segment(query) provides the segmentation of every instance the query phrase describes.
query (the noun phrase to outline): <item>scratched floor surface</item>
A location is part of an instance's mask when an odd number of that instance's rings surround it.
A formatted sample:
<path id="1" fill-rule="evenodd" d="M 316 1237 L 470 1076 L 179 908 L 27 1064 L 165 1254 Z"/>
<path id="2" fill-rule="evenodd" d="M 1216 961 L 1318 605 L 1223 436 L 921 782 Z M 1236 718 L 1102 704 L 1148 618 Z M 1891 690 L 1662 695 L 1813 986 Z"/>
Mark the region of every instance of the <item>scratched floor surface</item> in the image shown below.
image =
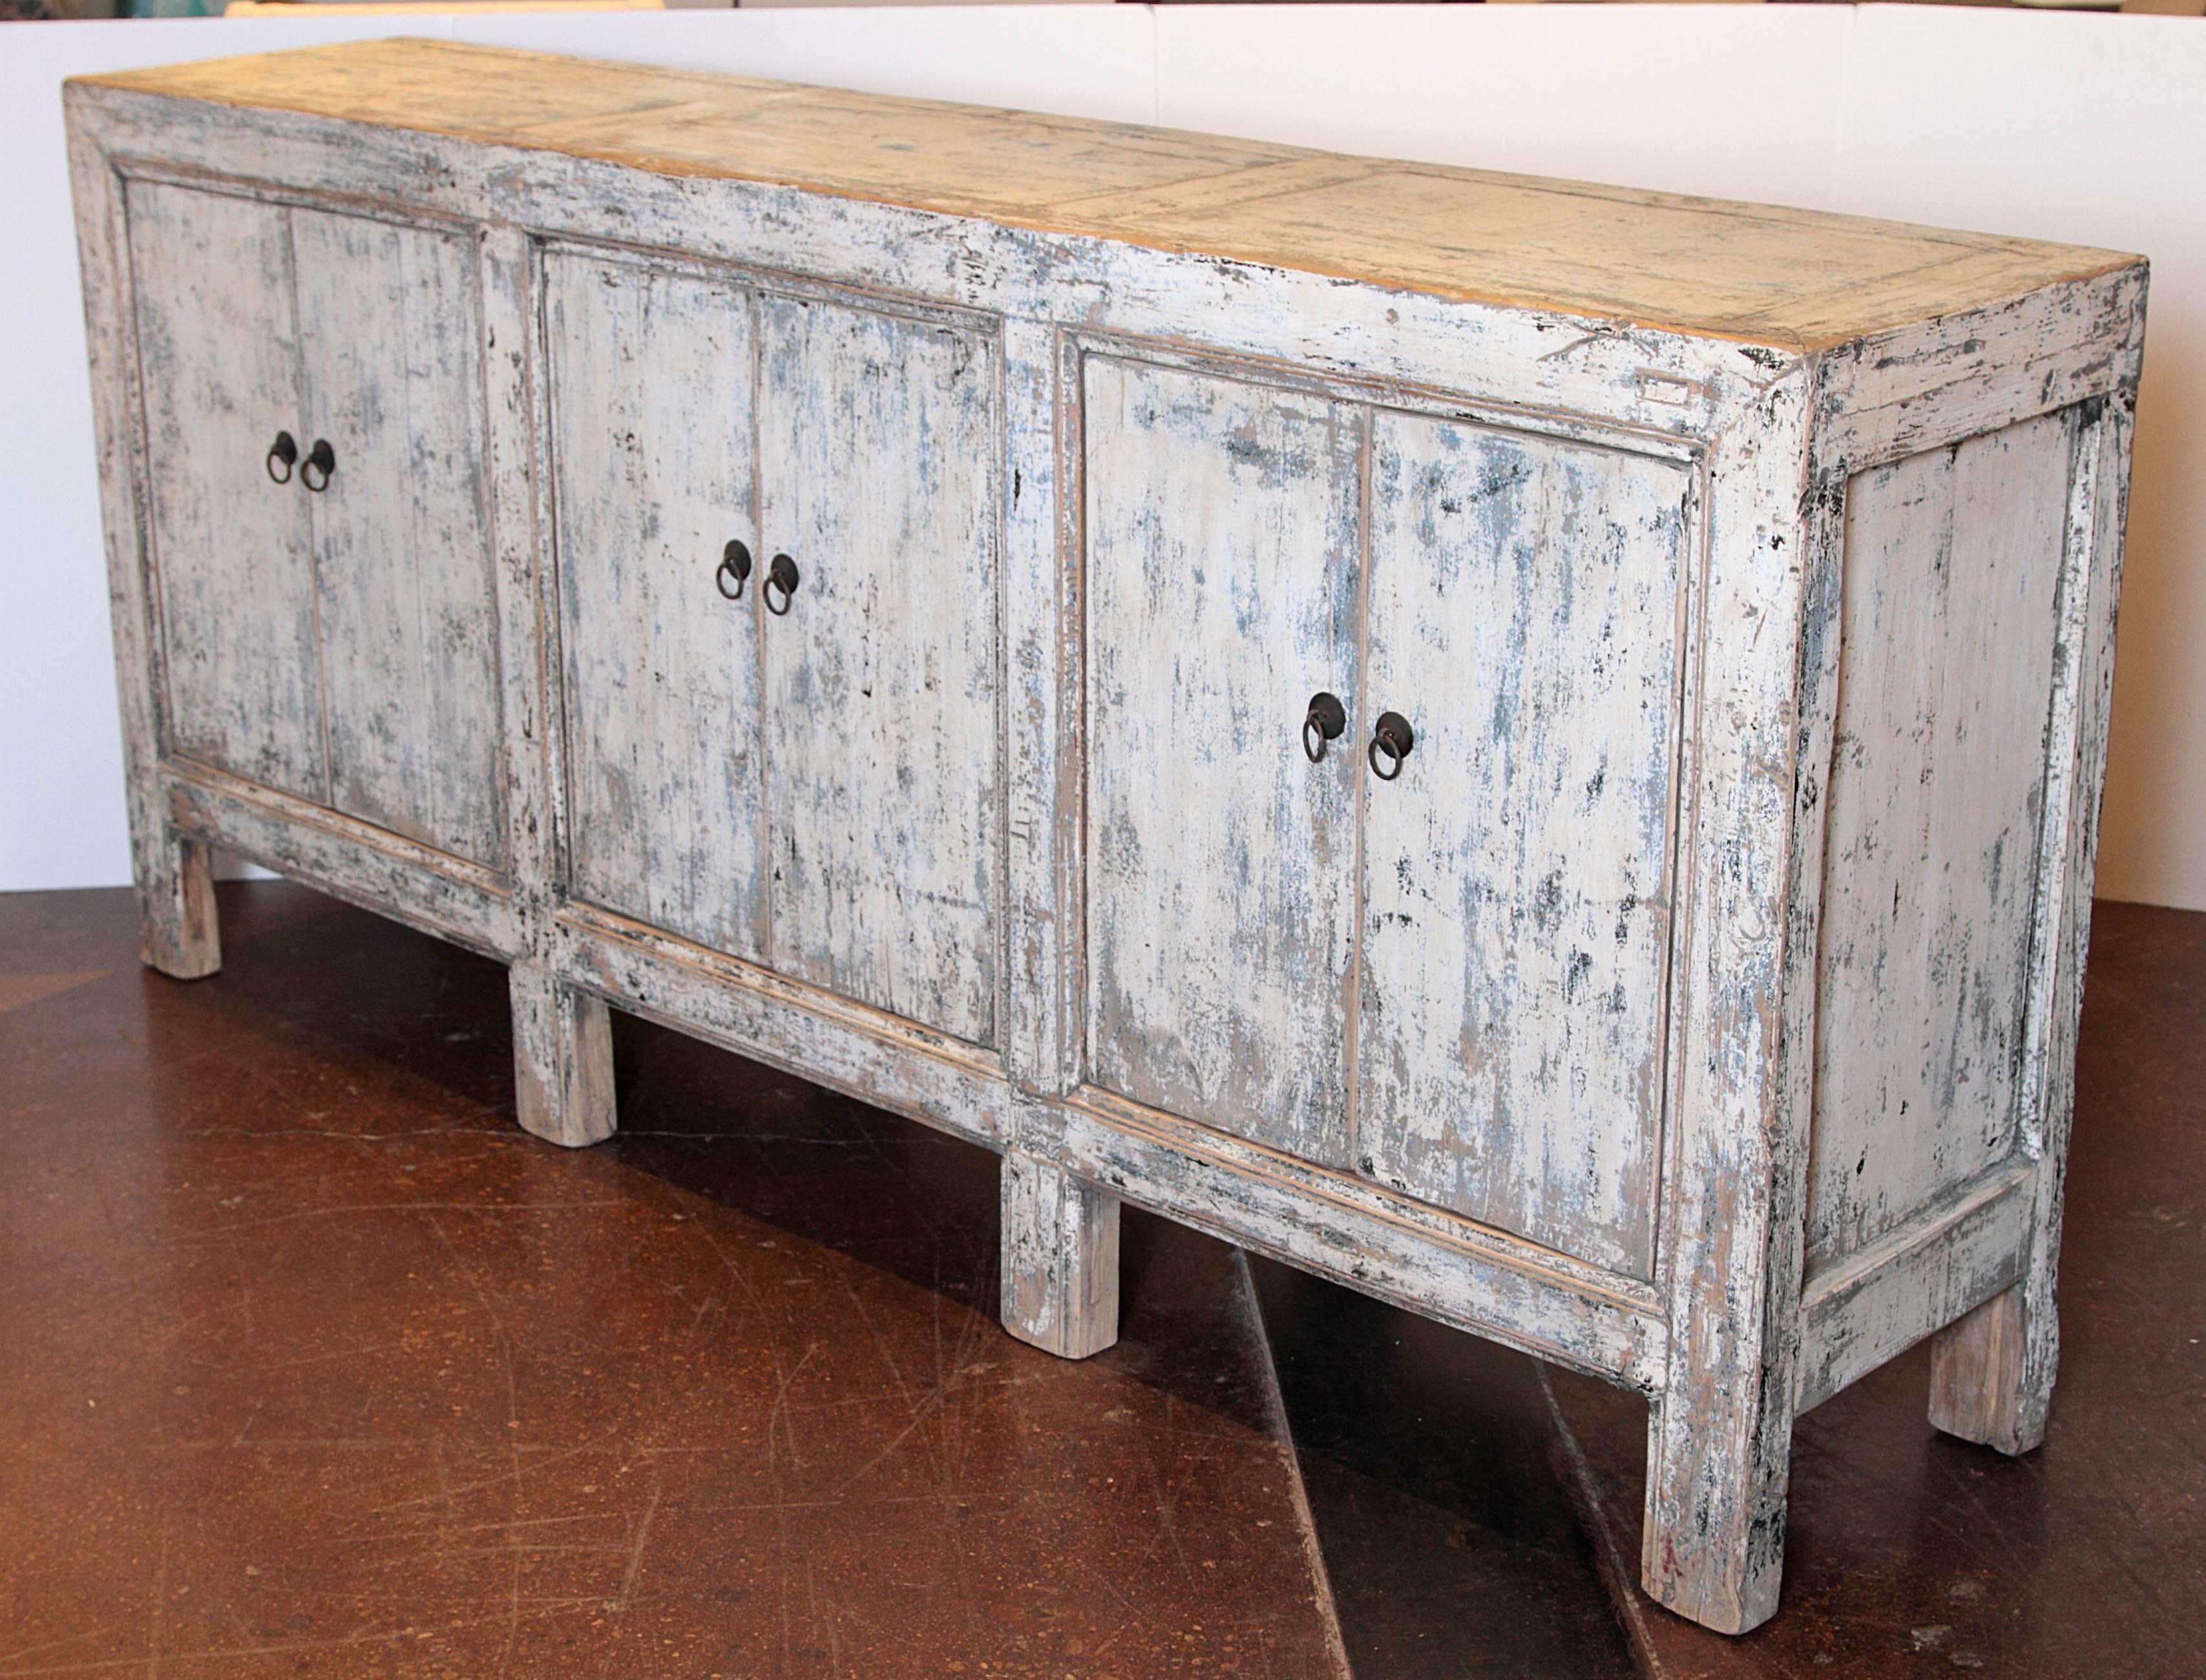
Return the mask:
<path id="1" fill-rule="evenodd" d="M 0 896 L 0 1676 L 1059 1677 L 1222 1675 L 1373 1680 L 1721 1680 L 1768 1676 L 2206 1674 L 2206 1367 L 2198 1282 L 2206 1272 L 2206 917 L 2101 906 L 2088 994 L 2064 1279 L 2064 1375 L 2046 1451 L 2014 1463 L 1929 1432 L 1919 1351 L 1810 1415 L 1798 1439 L 1786 1602 L 1775 1623 L 1726 1641 L 1604 1587 L 1599 1568 L 1635 1551 L 1644 1415 L 1637 1402 L 1143 1218 L 1128 1217 L 1125 1337 L 1095 1361 L 1056 1362 L 997 1331 L 993 1157 L 626 1018 L 615 1028 L 624 1129 L 609 1147 L 569 1154 L 512 1127 L 504 978 L 497 968 L 291 886 L 225 886 L 226 970 L 191 986 L 142 974 L 122 893 Z"/>
<path id="2" fill-rule="evenodd" d="M 1010 1341 L 994 1328 L 993 1157 L 647 1029 L 622 1034 L 628 1135 L 610 1149 L 569 1154 L 525 1139 L 512 1125 L 500 970 L 287 885 L 224 888 L 225 972 L 188 986 L 140 973 L 122 894 L 0 897 L 0 1675 L 576 1677 L 1337 1675 L 1335 1648 L 1279 1432 L 1246 1274 L 1229 1249 L 1145 1220 L 1130 1231 L 1125 1338 L 1103 1359 L 1069 1365 Z"/>

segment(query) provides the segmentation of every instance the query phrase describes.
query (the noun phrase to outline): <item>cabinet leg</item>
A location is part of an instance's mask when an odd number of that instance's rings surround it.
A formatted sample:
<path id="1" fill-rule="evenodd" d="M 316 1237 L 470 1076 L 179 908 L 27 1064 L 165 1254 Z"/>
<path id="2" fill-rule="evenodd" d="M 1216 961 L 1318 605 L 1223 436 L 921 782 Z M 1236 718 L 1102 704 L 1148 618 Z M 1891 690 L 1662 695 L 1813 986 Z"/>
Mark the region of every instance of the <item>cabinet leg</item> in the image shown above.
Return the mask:
<path id="1" fill-rule="evenodd" d="M 1788 1408 L 1781 1409 L 1786 1422 L 1772 1427 L 1773 1409 L 1737 1405 L 1728 1385 L 1708 1376 L 1655 1400 L 1651 1415 L 1642 1564 L 1643 1586 L 1651 1597 L 1682 1616 L 1726 1635 L 1744 1633 L 1769 1618 L 1778 1607 L 1785 1540 L 1791 1434 Z"/>
<path id="2" fill-rule="evenodd" d="M 1933 1340 L 1929 1421 L 1942 1432 L 2013 1456 L 2030 1451 L 2042 1442 L 2057 1361 L 2057 1325 L 2048 1298 L 2042 1312 L 2033 1311 L 2026 1284 L 2016 1284 L 1952 1325 Z"/>
<path id="3" fill-rule="evenodd" d="M 137 884 L 142 962 L 160 973 L 182 980 L 200 978 L 215 974 L 221 967 L 221 950 L 213 884 L 212 849 L 199 842 L 170 835 L 160 845 L 150 849 L 152 861 Z"/>
<path id="4" fill-rule="evenodd" d="M 605 1000 L 561 982 L 540 968 L 517 962 L 510 968 L 517 1112 L 522 1127 L 540 1138 L 569 1147 L 600 1142 L 613 1135 L 617 1123 L 609 1014 Z"/>
<path id="5" fill-rule="evenodd" d="M 1006 1151 L 1001 1165 L 1001 1320 L 1007 1331 L 1023 1341 L 1064 1358 L 1084 1358 L 1107 1349 L 1118 1340 L 1119 1292 L 1119 1205 L 1117 1198 L 1083 1183 L 1052 1164 L 1016 1151 Z"/>

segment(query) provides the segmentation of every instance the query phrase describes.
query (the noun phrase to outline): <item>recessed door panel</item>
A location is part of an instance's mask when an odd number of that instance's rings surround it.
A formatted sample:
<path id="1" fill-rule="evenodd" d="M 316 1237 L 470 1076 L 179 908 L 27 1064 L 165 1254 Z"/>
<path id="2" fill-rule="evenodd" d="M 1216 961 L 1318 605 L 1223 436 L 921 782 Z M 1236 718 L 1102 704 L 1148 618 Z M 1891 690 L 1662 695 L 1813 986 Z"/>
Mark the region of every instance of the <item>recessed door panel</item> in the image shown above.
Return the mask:
<path id="1" fill-rule="evenodd" d="M 290 214 L 305 369 L 302 446 L 328 441 L 336 463 L 323 490 L 306 494 L 313 515 L 331 804 L 339 809 L 446 851 L 498 867 L 506 855 L 493 575 L 485 485 L 478 284 L 470 237 L 296 208 Z"/>
<path id="2" fill-rule="evenodd" d="M 134 180 L 126 194 L 147 458 L 147 545 L 160 606 L 166 679 L 164 748 L 317 802 L 326 797 L 309 509 L 294 462 L 275 458 L 271 480 L 271 450 L 286 433 L 295 457 L 305 450 L 288 211 L 247 199 Z"/>
<path id="3" fill-rule="evenodd" d="M 1348 1162 L 1348 985 L 1354 929 L 1357 741 L 1345 733 L 1314 764 L 1303 742 L 1313 696 L 1330 693 L 1356 715 L 1357 515 L 1361 411 L 1322 397 L 1194 372 L 1090 356 L 1084 372 L 1087 661 L 1087 1032 L 1090 1081 L 1137 1100 L 1336 1166 Z"/>
<path id="4" fill-rule="evenodd" d="M 1373 422 L 1366 737 L 1382 708 L 1408 719 L 1415 741 L 1394 781 L 1366 781 L 1363 946 L 1360 992 L 1358 1149 L 1364 1171 L 1419 1198 L 1617 1270 L 1650 1276 L 1660 1116 L 1683 562 L 1690 473 L 1669 461 L 1383 410 Z"/>
<path id="5" fill-rule="evenodd" d="M 552 371 L 552 437 L 566 752 L 568 882 L 578 897 L 721 951 L 755 960 L 766 956 L 763 779 L 759 754 L 758 576 L 739 579 L 727 559 L 730 541 L 755 548 L 754 448 L 755 325 L 753 297 L 733 284 L 611 259 L 554 252 L 546 263 L 546 331 Z"/>
<path id="6" fill-rule="evenodd" d="M 996 488 L 1001 450 L 994 342 L 972 328 L 814 300 L 761 298 L 762 377 L 759 433 L 765 742 L 770 845 L 771 961 L 780 971 L 979 1045 L 995 1040 L 1000 815 Z"/>

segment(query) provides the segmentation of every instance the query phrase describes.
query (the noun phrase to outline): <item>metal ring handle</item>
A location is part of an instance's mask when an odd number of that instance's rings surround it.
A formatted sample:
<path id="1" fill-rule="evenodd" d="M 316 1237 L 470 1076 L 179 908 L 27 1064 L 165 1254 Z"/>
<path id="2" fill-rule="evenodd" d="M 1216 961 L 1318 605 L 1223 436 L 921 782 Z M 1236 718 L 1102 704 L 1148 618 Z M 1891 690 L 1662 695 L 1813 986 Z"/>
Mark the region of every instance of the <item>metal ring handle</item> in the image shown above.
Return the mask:
<path id="1" fill-rule="evenodd" d="M 336 460 L 332 447 L 326 439 L 316 439 L 300 470 L 300 480 L 309 491 L 319 492 L 326 489 L 334 473 Z M 313 475 L 318 470 L 321 475 L 318 483 Z"/>
<path id="2" fill-rule="evenodd" d="M 753 558 L 748 548 L 742 541 L 731 539 L 725 545 L 722 557 L 714 575 L 716 586 L 724 599 L 733 601 L 742 599 L 745 582 L 753 571 Z M 731 589 L 728 585 L 731 577 L 734 586 Z"/>
<path id="3" fill-rule="evenodd" d="M 1311 698 L 1303 727 L 1302 742 L 1306 756 L 1312 764 L 1321 762 L 1327 754 L 1327 743 L 1344 734 L 1348 722 L 1344 704 L 1333 693 L 1321 691 Z"/>
<path id="4" fill-rule="evenodd" d="M 1377 721 L 1367 754 L 1372 772 L 1380 779 L 1390 782 L 1399 776 L 1402 764 L 1413 748 L 1415 734 L 1406 718 L 1394 712 L 1383 712 Z M 1380 754 L 1386 754 L 1386 766 L 1382 768 Z"/>
<path id="5" fill-rule="evenodd" d="M 295 441 L 288 431 L 279 430 L 265 459 L 265 468 L 271 481 L 278 485 L 286 485 L 291 481 L 299 454 Z M 276 471 L 279 462 L 283 468 L 280 474 Z"/>
<path id="6" fill-rule="evenodd" d="M 787 616 L 801 579 L 796 563 L 787 553 L 778 553 L 772 557 L 762 589 L 762 596 L 768 611 L 777 616 Z M 781 605 L 776 605 L 774 591 L 780 591 Z"/>

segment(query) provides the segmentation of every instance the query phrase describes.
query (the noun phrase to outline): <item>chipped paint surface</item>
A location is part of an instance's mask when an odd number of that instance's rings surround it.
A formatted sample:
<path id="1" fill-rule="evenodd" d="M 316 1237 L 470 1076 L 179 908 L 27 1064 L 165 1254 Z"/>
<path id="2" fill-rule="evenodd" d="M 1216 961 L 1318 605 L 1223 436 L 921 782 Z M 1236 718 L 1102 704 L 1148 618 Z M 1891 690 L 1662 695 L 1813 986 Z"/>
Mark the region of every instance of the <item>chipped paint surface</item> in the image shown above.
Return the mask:
<path id="1" fill-rule="evenodd" d="M 1146 1103 L 1337 1166 L 1348 1161 L 1347 997 L 1356 894 L 1355 796 L 1362 766 L 1356 665 L 1360 560 L 1356 526 L 1363 417 L 1349 406 L 1262 385 L 1098 357 L 1088 362 L 1084 412 L 1089 657 L 1088 790 L 1090 1058 L 1095 1082 Z M 1323 690 L 1348 703 L 1351 730 L 1315 765 L 1301 745 L 1311 696 Z"/>
<path id="2" fill-rule="evenodd" d="M 802 579 L 784 616 L 765 615 L 762 664 L 772 962 L 781 970 L 979 1045 L 994 1043 L 1000 829 L 996 453 L 999 432 L 995 346 L 973 328 L 802 298 L 769 296 L 761 301 L 760 565 L 786 551 Z"/>
<path id="3" fill-rule="evenodd" d="M 717 572 L 730 539 L 757 551 L 754 438 L 756 330 L 753 297 L 730 283 L 563 249 L 546 257 L 544 276 L 567 779 L 569 885 L 576 896 L 719 950 L 762 961 L 766 946 L 757 569 L 736 600 L 725 599 Z"/>
<path id="4" fill-rule="evenodd" d="M 1828 783 L 1816 1076 L 1807 1242 L 1810 1269 L 1833 1263 L 2006 1159 L 2017 1145 L 2025 1018 L 2040 886 L 2037 871 L 2075 417 L 2056 413 L 1861 474 L 1849 488 L 1837 737 Z"/>
<path id="5" fill-rule="evenodd" d="M 158 567 L 170 748 L 284 791 L 321 801 L 328 790 L 320 714 L 310 507 L 301 486 L 270 483 L 264 460 L 280 429 L 290 432 L 300 455 L 309 447 L 301 409 L 289 218 L 283 211 L 242 199 L 140 182 L 127 194 L 155 564 Z"/>
<path id="6" fill-rule="evenodd" d="M 1416 746 L 1396 781 L 1363 780 L 1364 915 L 1357 1104 L 1358 1156 L 1374 1177 L 1444 1206 L 1635 1277 L 1652 1277 L 1669 938 L 1672 779 L 1690 472 L 1679 463 L 1389 413 L 1373 433 L 1367 713 L 1400 710 L 1417 730 Z"/>
<path id="7" fill-rule="evenodd" d="M 474 861 L 498 865 L 505 843 L 498 755 L 497 648 L 483 495 L 476 283 L 469 241 L 450 235 L 147 182 L 128 193 L 132 261 L 146 277 L 138 291 L 173 743 L 177 751 Z M 343 440 L 325 489 L 311 491 L 302 478 L 305 455 L 323 438 Z M 289 432 L 300 461 L 279 485 L 265 461 L 279 431 Z"/>

